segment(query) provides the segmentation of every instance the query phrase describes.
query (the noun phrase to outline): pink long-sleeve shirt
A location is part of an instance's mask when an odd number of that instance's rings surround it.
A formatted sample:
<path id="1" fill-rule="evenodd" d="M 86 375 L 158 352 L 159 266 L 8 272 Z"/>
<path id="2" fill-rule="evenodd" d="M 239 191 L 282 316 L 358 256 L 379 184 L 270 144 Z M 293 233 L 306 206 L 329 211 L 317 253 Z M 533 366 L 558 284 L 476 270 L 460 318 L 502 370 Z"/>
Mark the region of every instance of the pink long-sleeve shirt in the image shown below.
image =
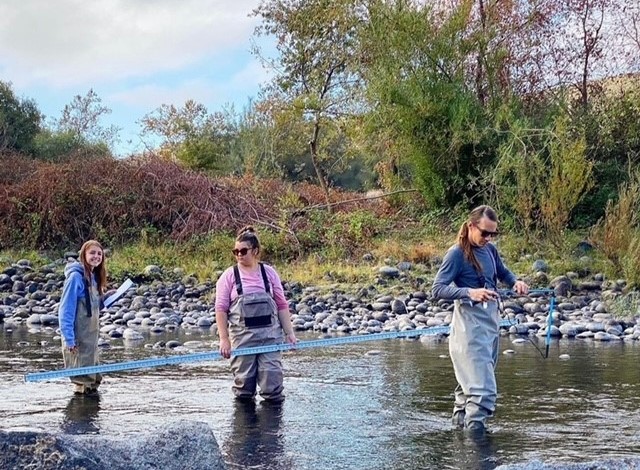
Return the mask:
<path id="1" fill-rule="evenodd" d="M 216 289 L 215 308 L 216 312 L 228 312 L 231 304 L 238 296 L 236 289 L 234 275 L 234 271 L 233 266 L 225 270 L 216 283 Z M 272 291 L 275 303 L 279 311 L 288 310 L 289 306 L 284 294 L 281 280 L 275 269 L 268 265 L 264 264 L 265 269 Z M 265 291 L 264 282 L 259 268 L 252 272 L 246 272 L 240 269 L 240 273 L 243 292 L 246 294 Z"/>

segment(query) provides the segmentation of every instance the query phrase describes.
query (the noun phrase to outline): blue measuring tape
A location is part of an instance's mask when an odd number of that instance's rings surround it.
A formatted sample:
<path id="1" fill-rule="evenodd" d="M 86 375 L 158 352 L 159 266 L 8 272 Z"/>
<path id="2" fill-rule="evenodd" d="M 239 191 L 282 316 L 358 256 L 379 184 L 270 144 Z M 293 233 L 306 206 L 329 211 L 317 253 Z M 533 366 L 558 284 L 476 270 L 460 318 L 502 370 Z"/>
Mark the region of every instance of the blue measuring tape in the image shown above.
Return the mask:
<path id="1" fill-rule="evenodd" d="M 221 359 L 222 355 L 218 352 L 208 352 L 155 358 L 92 366 L 28 374 L 24 377 L 26 382 L 34 382 L 73 376 L 122 371 L 143 368 L 157 367 L 161 366 Z M 236 349 L 231 351 L 232 356 L 252 355 L 271 352 L 293 350 L 317 348 L 338 345 L 407 337 L 426 335 L 446 334 L 450 331 L 448 326 L 420 329 L 340 337 L 300 342 L 293 346 L 287 343 L 264 346 Z M 505 320 L 498 325 L 502 327 L 512 326 L 512 322 Z"/>
<path id="2" fill-rule="evenodd" d="M 529 289 L 527 295 L 532 294 L 537 294 L 550 295 L 555 296 L 555 291 L 552 289 Z M 498 290 L 498 292 L 501 296 L 505 296 L 510 297 L 516 296 L 520 295 L 511 290 Z"/>

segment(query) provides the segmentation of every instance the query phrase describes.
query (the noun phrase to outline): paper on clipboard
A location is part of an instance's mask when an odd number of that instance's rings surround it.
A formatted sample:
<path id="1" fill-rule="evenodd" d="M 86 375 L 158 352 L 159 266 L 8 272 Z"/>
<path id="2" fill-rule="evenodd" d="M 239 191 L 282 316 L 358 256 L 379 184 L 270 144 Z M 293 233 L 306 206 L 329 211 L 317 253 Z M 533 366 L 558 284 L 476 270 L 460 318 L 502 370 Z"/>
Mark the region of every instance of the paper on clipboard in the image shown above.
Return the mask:
<path id="1" fill-rule="evenodd" d="M 133 281 L 130 279 L 126 279 L 120 287 L 116 291 L 116 292 L 104 300 L 104 305 L 106 309 L 113 304 L 117 300 L 131 287 L 133 286 Z"/>

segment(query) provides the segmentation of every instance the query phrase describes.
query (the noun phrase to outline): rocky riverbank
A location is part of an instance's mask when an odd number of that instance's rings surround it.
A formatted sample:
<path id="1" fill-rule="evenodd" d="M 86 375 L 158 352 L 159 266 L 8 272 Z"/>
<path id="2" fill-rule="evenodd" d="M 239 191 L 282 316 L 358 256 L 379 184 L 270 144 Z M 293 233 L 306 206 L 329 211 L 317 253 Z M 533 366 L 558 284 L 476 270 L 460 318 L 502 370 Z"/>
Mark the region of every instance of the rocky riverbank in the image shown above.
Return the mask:
<path id="1" fill-rule="evenodd" d="M 296 283 L 285 283 L 285 290 L 293 315 L 293 325 L 297 331 L 313 331 L 327 335 L 348 334 L 363 334 L 443 326 L 450 324 L 453 307 L 452 302 L 432 299 L 426 279 L 430 276 L 422 268 L 402 261 L 394 266 L 388 265 L 377 268 L 377 280 L 372 285 L 328 288 L 304 287 Z M 583 279 L 573 272 L 549 280 L 543 271 L 539 271 L 535 279 L 547 281 L 541 286 L 550 290 L 519 297 L 504 294 L 501 315 L 513 323 L 504 334 L 546 336 L 551 291 L 556 296 L 551 335 L 603 341 L 636 341 L 640 339 L 640 317 L 630 312 L 621 319 L 609 311 L 610 302 L 623 298 L 624 281 L 606 281 L 599 273 Z M 158 334 L 184 329 L 215 329 L 215 315 L 213 301 L 215 282 L 200 283 L 193 277 L 183 275 L 179 269 L 165 274 L 158 266 L 148 266 L 144 273 L 134 279 L 136 283 L 125 295 L 104 311 L 101 320 L 101 342 L 105 347 L 113 337 L 134 341 L 143 339 L 142 331 Z M 6 329 L 25 324 L 35 331 L 42 328 L 56 328 L 58 324 L 57 310 L 64 278 L 62 271 L 67 260 L 61 259 L 54 263 L 35 269 L 28 260 L 21 260 L 4 269 L 0 275 L 0 317 Z M 170 341 L 154 343 L 155 348 L 173 348 L 181 345 L 179 341 Z"/>

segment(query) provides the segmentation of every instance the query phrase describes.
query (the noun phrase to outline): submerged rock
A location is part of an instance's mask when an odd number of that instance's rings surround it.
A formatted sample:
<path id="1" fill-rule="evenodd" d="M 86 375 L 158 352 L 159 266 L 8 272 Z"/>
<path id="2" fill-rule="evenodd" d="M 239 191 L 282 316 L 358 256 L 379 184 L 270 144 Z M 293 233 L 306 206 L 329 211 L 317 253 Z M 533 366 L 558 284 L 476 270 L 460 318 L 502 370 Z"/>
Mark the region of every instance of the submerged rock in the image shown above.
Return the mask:
<path id="1" fill-rule="evenodd" d="M 36 468 L 40 470 L 152 470 L 163 469 L 220 470 L 225 468 L 217 442 L 211 430 L 207 424 L 199 422 L 183 422 L 171 424 L 154 432 L 135 437 L 119 438 L 96 435 L 71 435 L 26 431 L 0 431 L 0 469 Z"/>

